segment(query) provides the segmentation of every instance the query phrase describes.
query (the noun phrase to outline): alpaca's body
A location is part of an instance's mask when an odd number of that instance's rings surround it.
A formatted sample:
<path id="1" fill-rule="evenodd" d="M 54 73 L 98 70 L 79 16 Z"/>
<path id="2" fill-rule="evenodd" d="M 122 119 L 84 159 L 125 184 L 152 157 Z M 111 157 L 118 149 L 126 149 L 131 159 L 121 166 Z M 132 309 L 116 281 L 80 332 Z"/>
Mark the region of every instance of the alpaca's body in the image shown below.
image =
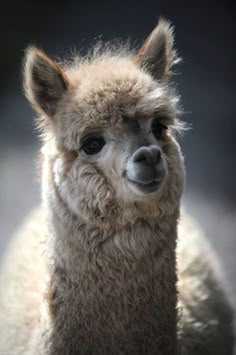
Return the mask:
<path id="1" fill-rule="evenodd" d="M 70 345 L 74 347 L 82 343 L 93 347 L 93 354 L 105 354 L 104 349 L 109 349 L 110 344 L 109 337 L 113 333 L 120 333 L 115 349 L 109 350 L 106 354 L 144 354 L 143 349 L 148 349 L 147 354 L 156 354 L 155 349 L 156 335 L 150 336 L 150 328 L 155 331 L 155 305 L 159 308 L 154 295 L 159 295 L 159 290 L 155 290 L 155 278 L 150 286 L 150 279 L 154 275 L 148 275 L 148 269 L 153 267 L 153 262 L 149 255 L 146 260 L 138 268 L 138 280 L 129 280 L 130 291 L 134 285 L 141 290 L 139 301 L 119 288 L 121 276 L 119 268 L 108 270 L 113 275 L 109 279 L 111 283 L 96 292 L 96 305 L 91 304 L 87 297 L 81 302 L 77 285 L 71 293 L 68 278 L 65 300 L 69 298 L 68 302 L 71 306 L 71 317 L 76 324 L 70 323 L 68 329 L 70 339 L 63 354 L 73 354 L 70 350 Z M 181 355 L 216 355 L 231 354 L 233 341 L 231 324 L 232 318 L 231 310 L 212 269 L 209 265 L 209 257 L 214 263 L 214 259 L 209 252 L 209 247 L 200 232 L 186 216 L 180 224 L 180 242 L 177 248 L 179 276 L 179 297 L 181 304 L 178 309 L 180 319 L 178 330 L 183 332 L 180 343 Z M 6 279 L 1 281 L 1 296 L 0 305 L 6 307 L 4 311 L 0 313 L 0 355 L 36 354 L 30 346 L 41 312 L 41 300 L 51 301 L 55 284 L 51 285 L 51 293 L 47 291 L 47 286 L 39 285 L 39 280 L 46 279 L 44 263 L 46 256 L 44 251 L 45 247 L 46 226 L 44 215 L 41 209 L 34 212 L 31 217 L 24 225 L 10 247 L 10 256 L 4 264 Z M 93 312 L 96 307 L 102 307 L 101 319 L 96 315 L 91 314 L 91 319 L 85 321 L 82 314 L 78 312 L 83 302 Z M 98 329 L 98 340 L 95 347 L 93 341 L 93 335 L 87 331 L 92 329 L 95 322 L 102 322 L 103 327 Z M 94 296 L 93 286 L 104 281 L 102 277 L 87 286 Z M 130 312 L 136 318 L 135 323 L 131 322 L 125 330 L 124 325 L 130 317 Z M 19 260 L 18 252 L 22 245 L 26 245 L 23 258 Z M 117 309 L 112 308 L 111 302 L 114 294 Z M 66 316 L 59 321 L 59 326 L 65 326 Z M 138 313 L 139 306 L 144 311 L 150 312 L 150 315 Z M 81 329 L 81 334 L 70 330 L 70 326 L 75 326 L 76 330 Z M 11 292 L 15 286 L 18 290 L 18 298 Z M 145 342 L 144 334 L 147 330 L 149 342 Z M 60 345 L 65 340 L 61 338 L 54 343 Z M 145 319 L 153 323 L 146 328 Z M 99 305 L 99 292 L 104 305 Z M 160 309 L 158 317 L 166 310 Z M 136 334 L 131 340 L 129 335 Z M 25 279 L 30 280 L 26 285 Z M 149 303 L 145 303 L 148 296 Z M 112 290 L 116 284 L 117 288 Z M 131 300 L 127 303 L 129 296 Z M 40 339 L 38 346 L 42 343 Z"/>
<path id="2" fill-rule="evenodd" d="M 173 132 L 181 127 L 177 115 L 177 98 L 169 88 L 167 80 L 174 57 L 172 31 L 167 23 L 161 21 L 136 56 L 120 51 L 95 52 L 95 56 L 85 60 L 78 59 L 70 66 L 61 67 L 37 49 L 29 49 L 25 65 L 25 86 L 28 98 L 40 116 L 40 124 L 44 130 L 44 143 L 42 151 L 42 172 L 43 212 L 37 212 L 15 241 L 1 273 L 0 322 L 0 354 L 13 355 L 144 355 L 174 355 L 179 350 L 183 355 L 230 355 L 232 344 L 232 323 L 230 306 L 215 277 L 214 264 L 200 236 L 196 235 L 188 221 L 183 221 L 176 259 L 177 227 L 179 218 L 180 200 L 184 183 L 184 170 L 182 154 Z M 179 269 L 176 274 L 177 259 Z"/>

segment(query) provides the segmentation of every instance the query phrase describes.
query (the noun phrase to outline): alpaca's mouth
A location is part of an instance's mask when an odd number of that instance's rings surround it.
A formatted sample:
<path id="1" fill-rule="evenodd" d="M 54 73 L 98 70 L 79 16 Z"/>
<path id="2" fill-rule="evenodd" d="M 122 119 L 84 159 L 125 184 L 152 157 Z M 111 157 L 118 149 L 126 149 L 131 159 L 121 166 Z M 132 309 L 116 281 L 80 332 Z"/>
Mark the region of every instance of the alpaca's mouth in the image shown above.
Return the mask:
<path id="1" fill-rule="evenodd" d="M 133 185 L 140 191 L 144 193 L 148 193 L 155 192 L 160 186 L 163 179 L 157 178 L 153 179 L 152 181 L 144 182 L 132 180 L 128 178 L 127 180 Z"/>

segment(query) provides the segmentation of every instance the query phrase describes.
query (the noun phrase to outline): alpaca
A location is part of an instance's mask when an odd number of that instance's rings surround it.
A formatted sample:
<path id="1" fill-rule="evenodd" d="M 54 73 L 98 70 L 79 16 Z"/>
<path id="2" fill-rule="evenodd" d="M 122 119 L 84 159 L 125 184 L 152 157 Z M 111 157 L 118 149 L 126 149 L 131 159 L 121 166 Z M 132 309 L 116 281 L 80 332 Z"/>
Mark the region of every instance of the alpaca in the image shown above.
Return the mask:
<path id="1" fill-rule="evenodd" d="M 180 216 L 180 202 L 184 184 L 184 167 L 182 154 L 174 133 L 183 127 L 178 117 L 178 99 L 169 82 L 172 66 L 178 60 L 173 45 L 173 30 L 167 21 L 161 20 L 157 26 L 137 52 L 110 46 L 96 49 L 85 58 L 76 57 L 72 63 L 59 65 L 39 49 L 31 48 L 27 50 L 24 66 L 24 84 L 27 97 L 37 113 L 43 141 L 42 154 L 42 189 L 43 205 L 35 210 L 12 241 L 2 266 L 0 284 L 0 355 L 6 355 L 125 355 L 157 354 L 162 355 L 228 355 L 232 354 L 232 310 L 218 276 L 214 257 L 201 233 L 188 216 Z"/>

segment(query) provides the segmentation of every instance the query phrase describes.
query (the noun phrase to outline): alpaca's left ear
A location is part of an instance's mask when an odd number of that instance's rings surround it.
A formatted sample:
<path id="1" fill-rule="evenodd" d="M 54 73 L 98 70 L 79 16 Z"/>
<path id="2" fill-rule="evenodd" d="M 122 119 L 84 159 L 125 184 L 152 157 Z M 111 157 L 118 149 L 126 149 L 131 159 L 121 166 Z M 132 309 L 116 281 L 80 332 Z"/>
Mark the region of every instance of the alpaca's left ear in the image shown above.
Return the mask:
<path id="1" fill-rule="evenodd" d="M 69 88 L 69 82 L 63 69 L 55 62 L 48 57 L 45 53 L 38 49 L 30 46 L 26 53 L 23 69 L 24 86 L 26 95 L 28 99 L 36 111 L 41 114 L 45 114 L 50 117 L 52 117 L 56 111 L 58 103 Z"/>
<path id="2" fill-rule="evenodd" d="M 170 73 L 170 69 L 172 65 L 176 62 L 176 57 L 175 52 L 173 48 L 174 39 L 173 34 L 173 29 L 167 21 L 160 19 L 157 26 L 151 33 L 146 40 L 143 45 L 140 49 L 135 58 L 135 62 L 148 71 L 155 79 L 160 80 L 165 80 L 169 77 Z"/>

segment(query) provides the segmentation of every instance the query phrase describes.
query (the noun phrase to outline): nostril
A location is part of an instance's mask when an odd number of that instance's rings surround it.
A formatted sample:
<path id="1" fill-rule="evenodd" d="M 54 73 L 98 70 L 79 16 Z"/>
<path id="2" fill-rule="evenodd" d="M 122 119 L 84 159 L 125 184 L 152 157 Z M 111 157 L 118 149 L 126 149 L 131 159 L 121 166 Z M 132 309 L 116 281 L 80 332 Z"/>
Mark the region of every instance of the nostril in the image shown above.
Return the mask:
<path id="1" fill-rule="evenodd" d="M 133 162 L 137 162 L 135 163 L 146 161 L 148 160 L 148 156 L 150 153 L 144 148 L 140 148 L 142 149 L 139 149 L 134 153 L 133 158 Z"/>
<path id="2" fill-rule="evenodd" d="M 159 148 L 155 146 L 150 146 L 148 147 L 142 147 L 140 148 L 134 153 L 133 158 L 133 162 L 138 163 L 145 162 L 151 165 L 155 165 L 159 163 L 161 159 L 161 152 Z"/>

